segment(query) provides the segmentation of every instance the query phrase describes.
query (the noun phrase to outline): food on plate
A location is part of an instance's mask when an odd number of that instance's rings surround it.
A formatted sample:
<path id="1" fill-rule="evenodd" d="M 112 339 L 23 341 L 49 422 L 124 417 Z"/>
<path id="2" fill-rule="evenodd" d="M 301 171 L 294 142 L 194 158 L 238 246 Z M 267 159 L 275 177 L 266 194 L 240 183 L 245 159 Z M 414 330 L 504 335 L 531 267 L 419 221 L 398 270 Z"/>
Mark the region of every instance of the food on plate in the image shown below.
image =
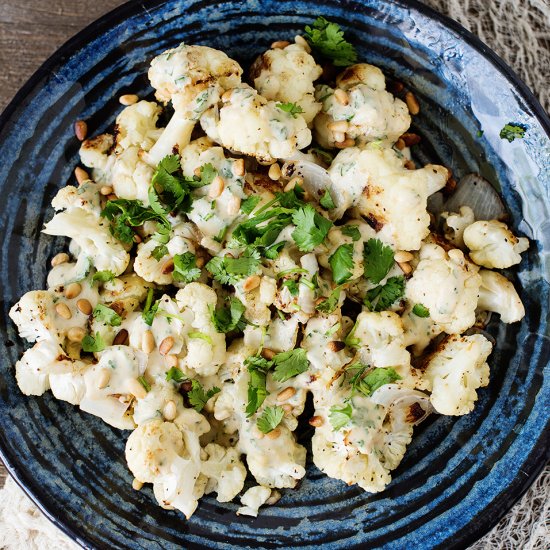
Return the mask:
<path id="1" fill-rule="evenodd" d="M 470 413 L 491 376 L 488 361 L 493 345 L 482 329 L 492 312 L 506 323 L 521 321 L 525 310 L 512 282 L 495 270 L 517 265 L 530 244 L 499 219 L 485 218 L 468 205 L 441 199 L 446 211 L 428 212 L 428 198 L 454 187 L 450 169 L 439 165 L 416 166 L 409 148 L 421 139 L 408 130 L 420 107 L 413 94 L 389 83 L 379 67 L 357 62 L 357 54 L 338 26 L 320 18 L 293 42 L 278 41 L 256 59 L 248 73 L 222 51 L 184 43 L 153 58 L 149 71 L 156 101 L 125 94 L 114 131 L 87 139 L 79 125 L 81 167 L 77 172 L 79 185 L 61 188 L 51 203 L 56 213 L 43 229 L 45 234 L 70 238 L 69 249 L 54 256 L 46 290 L 28 291 L 9 312 L 21 336 L 33 344 L 15 365 L 17 381 L 24 395 L 41 395 L 47 391 L 122 430 L 129 430 L 125 455 L 137 489 L 149 483 L 160 506 L 192 516 L 204 494 L 214 493 L 221 503 L 240 497 L 239 514 L 257 516 L 260 506 L 273 504 L 306 475 L 306 449 L 297 440 L 296 431 L 303 422 L 313 427 L 313 463 L 327 475 L 370 492 L 384 491 L 413 437 L 414 427 L 434 412 L 454 416 Z M 165 128 L 160 125 L 164 109 L 172 113 Z M 244 487 L 248 471 L 257 485 Z"/>

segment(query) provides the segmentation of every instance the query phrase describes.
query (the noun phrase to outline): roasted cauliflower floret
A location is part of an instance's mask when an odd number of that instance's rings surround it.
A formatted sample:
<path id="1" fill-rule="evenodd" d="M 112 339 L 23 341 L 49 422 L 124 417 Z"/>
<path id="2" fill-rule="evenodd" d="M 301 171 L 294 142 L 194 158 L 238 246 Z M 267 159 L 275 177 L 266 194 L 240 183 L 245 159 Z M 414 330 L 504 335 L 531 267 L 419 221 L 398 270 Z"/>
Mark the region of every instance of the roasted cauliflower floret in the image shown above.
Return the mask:
<path id="1" fill-rule="evenodd" d="M 238 509 L 237 514 L 257 517 L 259 508 L 268 501 L 271 495 L 272 491 L 270 488 L 259 485 L 248 489 L 240 499 L 243 506 Z"/>
<path id="2" fill-rule="evenodd" d="M 349 139 L 356 140 L 360 144 L 376 141 L 394 142 L 410 127 L 411 119 L 406 104 L 387 91 L 383 73 L 379 68 L 366 64 L 356 64 L 345 69 L 336 79 L 337 88 L 335 89 L 323 84 L 316 87 L 315 98 L 322 103 L 322 110 L 315 120 L 315 137 L 322 147 L 332 147 Z"/>
<path id="3" fill-rule="evenodd" d="M 424 244 L 420 251 L 420 260 L 411 278 L 406 285 L 405 294 L 408 301 L 412 304 L 421 304 L 429 310 L 430 317 L 448 334 L 460 334 L 475 324 L 475 312 L 481 280 L 477 267 L 466 259 L 463 252 L 458 249 L 452 249 L 447 252 L 441 247 L 435 244 Z"/>
<path id="4" fill-rule="evenodd" d="M 430 400 L 436 411 L 442 414 L 451 415 L 463 415 L 472 411 L 478 396 L 476 390 L 481 387 L 487 386 L 489 382 L 489 365 L 485 362 L 492 350 L 492 345 L 484 336 L 478 334 L 469 336 L 452 336 L 446 339 L 436 352 L 429 359 L 423 375 L 424 388 L 431 392 Z"/>
<path id="5" fill-rule="evenodd" d="M 194 126 L 205 110 L 216 103 L 224 91 L 239 86 L 242 68 L 223 52 L 204 46 L 182 44 L 176 48 L 166 51 L 152 60 L 148 75 L 158 100 L 166 104 L 171 101 L 175 112 L 159 139 L 148 153 L 143 157 L 153 166 L 157 165 L 163 157 L 171 153 L 175 145 L 180 150 L 189 143 Z"/>
<path id="6" fill-rule="evenodd" d="M 83 141 L 79 151 L 81 162 L 87 167 L 93 169 L 93 180 L 99 183 L 108 183 L 109 177 L 110 165 L 115 157 L 110 155 L 115 143 L 114 136 L 106 133 L 87 139 Z"/>
<path id="7" fill-rule="evenodd" d="M 299 43 L 294 43 L 282 48 L 272 48 L 261 55 L 253 64 L 250 73 L 255 87 L 262 96 L 269 100 L 273 100 L 285 103 L 294 103 L 301 108 L 303 117 L 308 124 L 312 121 L 321 108 L 321 104 L 314 97 L 315 90 L 313 82 L 321 76 L 322 69 L 306 50 L 305 46 Z"/>
<path id="8" fill-rule="evenodd" d="M 442 212 L 441 217 L 444 221 L 443 226 L 443 230 L 445 238 L 454 244 L 457 248 L 463 248 L 464 246 L 463 234 L 465 229 L 470 225 L 474 223 L 475 219 L 473 210 L 467 206 L 461 206 L 458 213 L 446 212 Z"/>
<path id="9" fill-rule="evenodd" d="M 521 262 L 521 253 L 527 250 L 529 246 L 529 240 L 526 238 L 519 238 L 515 236 L 505 224 L 496 220 L 478 221 L 468 226 L 464 231 L 463 236 L 464 242 L 470 251 L 469 255 L 476 264 L 488 268 L 504 269 Z"/>
<path id="10" fill-rule="evenodd" d="M 156 103 L 142 100 L 132 105 L 126 107 L 116 118 L 116 128 L 117 132 L 116 139 L 117 149 L 125 150 L 131 147 L 137 147 L 147 152 L 153 146 L 162 132 L 162 129 L 157 128 L 156 124 L 162 108 Z"/>
<path id="11" fill-rule="evenodd" d="M 203 449 L 208 458 L 202 461 L 201 472 L 208 477 L 208 481 L 205 492 L 206 494 L 215 491 L 219 502 L 229 502 L 242 490 L 246 476 L 246 469 L 240 459 L 239 452 L 234 448 L 226 448 L 214 443 L 210 443 Z"/>
<path id="12" fill-rule="evenodd" d="M 506 277 L 496 272 L 480 269 L 481 285 L 479 292 L 478 308 L 482 310 L 494 312 L 499 314 L 502 322 L 507 323 L 512 323 L 521 320 L 525 315 L 525 309 L 521 300 L 513 284 Z"/>
<path id="13" fill-rule="evenodd" d="M 208 136 L 222 146 L 235 152 L 256 157 L 260 162 L 269 162 L 281 158 L 290 158 L 296 151 L 309 145 L 311 141 L 311 133 L 303 117 L 299 114 L 294 116 L 278 107 L 276 102 L 267 100 L 251 87 L 244 84 L 232 90 L 230 96 L 219 109 L 210 109 L 201 117 L 201 125 Z"/>

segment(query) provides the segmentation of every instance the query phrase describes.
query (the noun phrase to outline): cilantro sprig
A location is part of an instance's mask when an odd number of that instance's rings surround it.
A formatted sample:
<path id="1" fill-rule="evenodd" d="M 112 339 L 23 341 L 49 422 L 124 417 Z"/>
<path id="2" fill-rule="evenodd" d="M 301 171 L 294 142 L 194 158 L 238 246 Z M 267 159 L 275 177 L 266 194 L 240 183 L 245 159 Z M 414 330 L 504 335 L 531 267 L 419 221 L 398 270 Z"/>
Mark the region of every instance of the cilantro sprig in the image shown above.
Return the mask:
<path id="1" fill-rule="evenodd" d="M 349 403 L 343 405 L 335 405 L 330 407 L 329 412 L 329 420 L 334 430 L 338 431 L 344 427 L 350 422 L 353 412 L 351 404 Z"/>
<path id="2" fill-rule="evenodd" d="M 275 429 L 281 422 L 284 416 L 284 411 L 282 407 L 278 406 L 272 407 L 266 407 L 259 418 L 257 420 L 257 426 L 260 431 L 265 434 L 269 433 Z"/>
<path id="3" fill-rule="evenodd" d="M 257 272 L 260 266 L 260 256 L 258 251 L 247 249 L 242 256 L 235 258 L 228 256 L 221 257 L 216 255 L 206 264 L 206 268 L 219 283 L 226 284 L 237 284 L 240 280 Z"/>
<path id="4" fill-rule="evenodd" d="M 211 309 L 210 314 L 211 320 L 214 326 L 219 333 L 228 333 L 234 331 L 243 331 L 246 326 L 246 320 L 244 317 L 245 307 L 239 299 L 233 296 L 228 299 L 229 307 L 224 307 L 217 309 Z"/>
<path id="5" fill-rule="evenodd" d="M 210 389 L 205 392 L 204 388 L 200 382 L 195 379 L 191 380 L 192 386 L 191 390 L 187 394 L 190 403 L 194 408 L 197 412 L 201 412 L 205 406 L 208 401 L 215 395 L 221 391 L 219 387 L 214 387 Z"/>
<path id="6" fill-rule="evenodd" d="M 282 383 L 306 371 L 309 367 L 309 362 L 307 358 L 306 351 L 302 348 L 298 348 L 277 354 L 273 359 L 274 370 L 273 374 L 273 378 L 277 381 Z"/>
<path id="7" fill-rule="evenodd" d="M 102 351 L 106 348 L 106 344 L 98 331 L 94 336 L 87 334 L 84 337 L 81 344 L 83 352 L 88 352 L 97 353 Z"/>
<path id="8" fill-rule="evenodd" d="M 290 102 L 285 103 L 277 103 L 276 106 L 280 110 L 289 114 L 294 118 L 297 118 L 298 114 L 304 113 L 304 111 L 300 105 Z"/>
<path id="9" fill-rule="evenodd" d="M 396 301 L 403 297 L 405 286 L 405 281 L 403 276 L 397 276 L 388 278 L 384 285 L 380 285 L 368 291 L 364 300 L 364 304 L 372 311 L 379 312 L 389 309 Z"/>
<path id="10" fill-rule="evenodd" d="M 122 317 L 112 309 L 102 304 L 97 304 L 93 311 L 93 317 L 99 321 L 111 326 L 115 327 L 121 325 L 122 321 Z"/>
<path id="11" fill-rule="evenodd" d="M 332 226 L 332 222 L 318 213 L 311 204 L 307 204 L 293 213 L 292 220 L 296 228 L 291 235 L 299 250 L 303 252 L 311 252 L 317 246 L 323 242 Z"/>
<path id="12" fill-rule="evenodd" d="M 331 61 L 335 66 L 349 66 L 356 62 L 357 58 L 357 54 L 354 46 L 345 40 L 343 32 L 338 24 L 330 22 L 321 16 L 316 19 L 311 27 L 305 26 L 306 39 L 315 53 Z"/>
<path id="13" fill-rule="evenodd" d="M 380 283 L 387 275 L 394 263 L 394 254 L 391 247 L 383 244 L 379 239 L 370 238 L 364 245 L 364 276 L 374 284 Z"/>
<path id="14" fill-rule="evenodd" d="M 110 281 L 114 279 L 116 277 L 115 276 L 113 272 L 108 270 L 103 270 L 105 271 L 97 271 L 92 277 L 92 284 L 97 282 L 98 283 L 105 283 Z"/>
<path id="15" fill-rule="evenodd" d="M 392 368 L 388 367 L 372 368 L 370 366 L 359 363 L 355 363 L 345 368 L 346 372 L 355 371 L 355 374 L 351 377 L 350 382 L 352 389 L 352 394 L 357 392 L 369 397 L 378 389 L 384 385 L 400 380 L 401 376 Z"/>
<path id="16" fill-rule="evenodd" d="M 196 264 L 196 256 L 188 251 L 182 254 L 177 254 L 173 257 L 174 265 L 174 270 L 172 273 L 173 280 L 177 282 L 182 282 L 189 283 L 197 280 L 201 275 L 201 271 Z"/>
<path id="17" fill-rule="evenodd" d="M 353 244 L 344 244 L 339 246 L 329 258 L 329 265 L 331 266 L 333 279 L 336 284 L 340 285 L 347 281 L 351 276 L 354 268 L 353 255 Z"/>

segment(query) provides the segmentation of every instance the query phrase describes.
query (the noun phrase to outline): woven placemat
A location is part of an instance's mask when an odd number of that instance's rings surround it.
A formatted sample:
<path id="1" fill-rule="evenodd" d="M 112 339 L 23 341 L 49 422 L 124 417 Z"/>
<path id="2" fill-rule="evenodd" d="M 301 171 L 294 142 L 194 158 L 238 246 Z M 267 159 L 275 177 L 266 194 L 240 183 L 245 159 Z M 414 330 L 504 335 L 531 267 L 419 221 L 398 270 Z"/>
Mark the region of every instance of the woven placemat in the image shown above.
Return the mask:
<path id="1" fill-rule="evenodd" d="M 476 34 L 511 66 L 536 94 L 546 110 L 550 109 L 550 0 L 424 0 L 424 3 L 451 17 Z M 543 473 L 521 500 L 492 531 L 472 546 L 469 550 L 547 550 L 550 546 L 550 466 Z M 7 550 L 72 550 L 78 547 L 43 516 L 12 480 L 8 479 L 0 494 L 0 548 Z"/>

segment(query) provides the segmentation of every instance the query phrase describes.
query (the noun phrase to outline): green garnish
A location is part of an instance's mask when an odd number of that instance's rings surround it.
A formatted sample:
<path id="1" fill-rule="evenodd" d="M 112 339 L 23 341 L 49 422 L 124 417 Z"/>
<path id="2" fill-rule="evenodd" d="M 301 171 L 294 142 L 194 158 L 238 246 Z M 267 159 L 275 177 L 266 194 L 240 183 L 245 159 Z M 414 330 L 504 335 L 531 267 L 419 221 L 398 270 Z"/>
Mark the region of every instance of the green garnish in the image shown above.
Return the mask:
<path id="1" fill-rule="evenodd" d="M 364 303 L 370 311 L 378 312 L 389 309 L 392 305 L 392 304 L 403 296 L 405 283 L 403 276 L 396 276 L 388 279 L 384 285 L 380 285 L 368 291 L 364 301 Z"/>
<path id="2" fill-rule="evenodd" d="M 256 195 L 254 195 L 250 196 L 241 202 L 241 206 L 240 207 L 242 211 L 246 214 L 250 214 L 256 207 L 260 201 L 260 196 Z"/>
<path id="3" fill-rule="evenodd" d="M 314 22 L 312 27 L 308 26 L 305 27 L 306 38 L 315 53 L 332 61 L 335 66 L 349 66 L 356 62 L 357 56 L 354 46 L 345 40 L 343 32 L 338 24 L 327 21 L 324 17 L 318 17 Z"/>
<path id="4" fill-rule="evenodd" d="M 286 103 L 277 103 L 276 106 L 280 110 L 289 114 L 294 118 L 297 118 L 297 115 L 300 114 L 304 113 L 303 109 L 298 105 L 295 103 L 288 102 Z"/>
<path id="5" fill-rule="evenodd" d="M 93 311 L 93 317 L 99 321 L 114 327 L 116 326 L 120 326 L 122 322 L 122 318 L 112 309 L 102 304 L 97 304 Z"/>
<path id="6" fill-rule="evenodd" d="M 164 256 L 168 254 L 168 249 L 165 244 L 161 244 L 157 246 L 152 250 L 151 255 L 156 261 L 160 261 Z"/>
<path id="7" fill-rule="evenodd" d="M 421 304 L 415 304 L 412 310 L 413 314 L 414 314 L 419 317 L 424 318 L 425 318 L 429 317 L 430 313 L 428 308 Z"/>
<path id="8" fill-rule="evenodd" d="M 247 367 L 250 377 L 248 388 L 248 400 L 246 408 L 246 413 L 248 417 L 254 414 L 263 403 L 267 395 L 266 382 L 267 374 L 273 363 L 259 356 L 253 356 L 245 359 L 244 364 Z"/>
<path id="9" fill-rule="evenodd" d="M 394 253 L 390 246 L 385 245 L 378 239 L 371 238 L 364 244 L 364 274 L 366 278 L 370 280 L 373 284 L 377 284 L 385 278 L 394 263 Z"/>
<path id="10" fill-rule="evenodd" d="M 350 403 L 345 404 L 347 405 L 338 406 L 334 406 L 330 407 L 329 412 L 329 420 L 334 430 L 338 431 L 349 423 L 351 419 L 352 415 L 352 407 Z"/>
<path id="11" fill-rule="evenodd" d="M 154 318 L 158 310 L 159 305 L 159 301 L 156 301 L 153 305 L 154 289 L 149 287 L 145 304 L 142 313 L 142 317 L 144 321 L 147 325 L 151 326 Z"/>
<path id="12" fill-rule="evenodd" d="M 90 352 L 94 353 L 103 351 L 106 347 L 106 344 L 99 332 L 96 332 L 95 337 L 89 334 L 85 335 L 82 341 L 82 350 L 85 352 Z"/>
<path id="13" fill-rule="evenodd" d="M 219 387 L 214 387 L 205 392 L 203 386 L 196 379 L 191 380 L 192 388 L 187 394 L 190 403 L 194 408 L 197 412 L 201 412 L 208 401 L 215 395 L 221 391 Z"/>
<path id="14" fill-rule="evenodd" d="M 173 381 L 177 383 L 181 383 L 183 381 L 187 379 L 184 375 L 182 371 L 177 367 L 171 367 L 166 373 L 166 381 Z"/>
<path id="15" fill-rule="evenodd" d="M 205 341 L 209 344 L 211 345 L 213 344 L 212 339 L 208 334 L 198 331 L 192 331 L 194 332 L 189 332 L 187 336 L 188 336 L 189 339 L 200 339 Z"/>
<path id="16" fill-rule="evenodd" d="M 260 265 L 259 253 L 254 250 L 246 250 L 244 254 L 238 258 L 233 258 L 229 256 L 221 257 L 215 256 L 206 264 L 206 268 L 213 276 L 217 281 L 223 284 L 237 284 L 240 280 L 257 272 Z"/>
<path id="17" fill-rule="evenodd" d="M 299 293 L 298 285 L 296 281 L 292 279 L 288 279 L 283 282 L 281 286 L 284 287 L 288 288 L 289 292 L 290 292 L 291 296 L 297 296 Z"/>
<path id="18" fill-rule="evenodd" d="M 332 226 L 332 222 L 318 213 L 312 205 L 307 204 L 293 213 L 292 220 L 296 228 L 292 233 L 292 237 L 300 251 L 305 252 L 311 252 L 317 246 L 323 242 Z"/>
<path id="19" fill-rule="evenodd" d="M 384 385 L 401 379 L 401 376 L 392 368 L 374 368 L 370 370 L 370 366 L 357 363 L 346 367 L 346 371 L 355 370 L 357 371 L 350 380 L 350 384 L 353 392 L 359 392 L 368 397 L 369 397 L 378 389 Z"/>
<path id="20" fill-rule="evenodd" d="M 246 325 L 246 320 L 244 317 L 245 307 L 238 298 L 231 296 L 229 299 L 229 307 L 226 307 L 218 309 L 211 309 L 210 314 L 211 320 L 214 326 L 219 333 L 228 333 L 232 331 L 243 331 Z"/>
<path id="21" fill-rule="evenodd" d="M 359 229 L 358 226 L 354 225 L 345 225 L 340 228 L 343 235 L 345 235 L 349 237 L 351 237 L 354 242 L 360 240 L 361 238 L 361 234 Z"/>
<path id="22" fill-rule="evenodd" d="M 339 246 L 329 258 L 329 263 L 331 267 L 333 279 L 336 284 L 340 285 L 346 281 L 351 277 L 354 268 L 353 255 L 353 244 L 345 244 Z"/>
<path id="23" fill-rule="evenodd" d="M 328 314 L 332 313 L 336 308 L 338 304 L 342 288 L 341 286 L 337 286 L 330 294 L 330 295 L 318 304 L 317 304 L 315 309 L 323 313 Z"/>
<path id="24" fill-rule="evenodd" d="M 189 283 L 198 279 L 201 274 L 201 270 L 196 265 L 196 256 L 188 251 L 182 254 L 176 254 L 173 259 L 174 263 L 174 270 L 172 273 L 173 280 L 177 282 L 182 282 Z"/>
<path id="25" fill-rule="evenodd" d="M 137 378 L 138 382 L 142 385 L 144 389 L 148 392 L 151 390 L 151 386 L 144 377 L 145 376 L 141 376 Z"/>
<path id="26" fill-rule="evenodd" d="M 259 418 L 257 420 L 257 427 L 262 433 L 266 434 L 274 430 L 281 422 L 284 416 L 284 411 L 282 407 L 278 406 L 272 407 L 266 407 Z"/>
<path id="27" fill-rule="evenodd" d="M 92 277 L 92 283 L 99 282 L 99 283 L 103 283 L 108 282 L 114 279 L 115 277 L 114 273 L 108 270 L 103 270 L 105 271 L 99 271 L 95 273 Z"/>
<path id="28" fill-rule="evenodd" d="M 327 210 L 330 210 L 335 208 L 335 204 L 330 193 L 328 189 L 325 189 L 325 191 L 322 198 L 321 198 L 319 202 L 322 207 Z"/>
<path id="29" fill-rule="evenodd" d="M 302 348 L 298 348 L 277 354 L 273 359 L 274 370 L 273 377 L 277 382 L 283 382 L 306 371 L 309 366 L 309 362 L 307 358 L 306 351 Z"/>
<path id="30" fill-rule="evenodd" d="M 522 124 L 509 122 L 501 129 L 499 136 L 502 139 L 506 139 L 510 142 L 512 142 L 516 139 L 523 139 L 527 130 L 527 126 Z"/>

